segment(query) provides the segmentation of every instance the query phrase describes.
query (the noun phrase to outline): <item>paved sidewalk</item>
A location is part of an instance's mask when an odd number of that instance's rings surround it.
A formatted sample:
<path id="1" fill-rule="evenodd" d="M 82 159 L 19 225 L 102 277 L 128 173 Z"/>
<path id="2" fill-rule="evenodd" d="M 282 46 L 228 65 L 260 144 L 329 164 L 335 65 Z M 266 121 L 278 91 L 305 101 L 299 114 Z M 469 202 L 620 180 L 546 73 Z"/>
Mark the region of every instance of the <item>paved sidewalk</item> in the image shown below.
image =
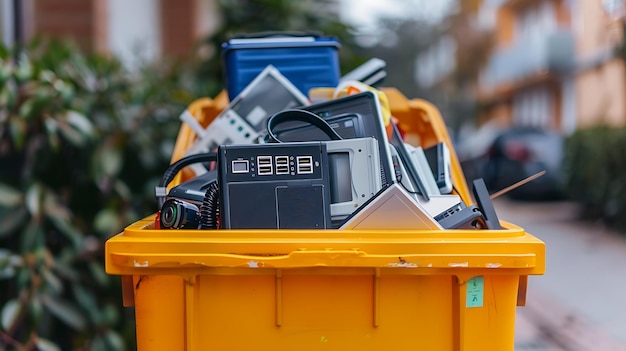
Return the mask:
<path id="1" fill-rule="evenodd" d="M 568 202 L 545 203 L 533 203 L 515 202 L 500 198 L 495 200 L 496 211 L 500 218 L 520 226 L 546 243 L 547 259 L 546 275 L 529 277 L 527 306 L 518 308 L 516 332 L 516 350 L 572 350 L 576 351 L 597 350 L 603 351 L 626 350 L 626 237 L 611 231 L 597 224 L 576 221 L 576 207 Z"/>

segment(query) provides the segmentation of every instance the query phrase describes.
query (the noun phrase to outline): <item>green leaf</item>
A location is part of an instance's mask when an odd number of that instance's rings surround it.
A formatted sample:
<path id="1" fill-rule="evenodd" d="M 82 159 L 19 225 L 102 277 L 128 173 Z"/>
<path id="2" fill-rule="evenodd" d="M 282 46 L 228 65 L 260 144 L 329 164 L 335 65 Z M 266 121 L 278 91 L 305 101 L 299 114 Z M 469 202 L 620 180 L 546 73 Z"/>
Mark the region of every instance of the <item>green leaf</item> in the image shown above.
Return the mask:
<path id="1" fill-rule="evenodd" d="M 18 62 L 17 70 L 14 71 L 14 75 L 17 80 L 22 82 L 31 79 L 31 78 L 33 74 L 33 68 L 30 61 L 29 61 L 28 57 L 24 56 L 21 56 Z"/>
<path id="2" fill-rule="evenodd" d="M 87 137 L 79 131 L 75 129 L 68 123 L 59 123 L 59 130 L 64 138 L 73 145 L 77 147 L 83 147 L 86 143 Z"/>
<path id="3" fill-rule="evenodd" d="M 12 328 L 12 327 L 20 313 L 21 309 L 21 306 L 17 299 L 12 299 L 7 302 L 3 307 L 1 315 L 1 320 L 2 328 L 6 331 Z"/>
<path id="4" fill-rule="evenodd" d="M 27 190 L 26 197 L 26 205 L 28 209 L 32 216 L 37 217 L 41 214 L 41 200 L 43 192 L 42 187 L 38 184 L 34 184 Z"/>
<path id="5" fill-rule="evenodd" d="M 8 210 L 0 208 L 0 238 L 6 237 L 12 234 L 28 220 L 28 210 L 24 207 L 19 207 L 11 210 Z"/>
<path id="6" fill-rule="evenodd" d="M 31 119 L 34 114 L 35 114 L 36 108 L 36 101 L 34 98 L 30 98 L 23 102 L 20 107 L 19 112 L 19 116 L 24 119 L 27 120 Z"/>
<path id="7" fill-rule="evenodd" d="M 104 336 L 106 344 L 108 348 L 108 350 L 113 351 L 123 351 L 126 349 L 122 338 L 118 333 L 112 330 L 108 330 Z"/>
<path id="8" fill-rule="evenodd" d="M 29 267 L 23 266 L 18 271 L 17 278 L 16 276 L 17 287 L 19 291 L 26 289 L 30 286 L 31 280 L 31 272 Z"/>
<path id="9" fill-rule="evenodd" d="M 95 261 L 90 261 L 88 267 L 90 272 L 92 276 L 100 286 L 104 287 L 108 285 L 110 278 L 110 276 L 106 274 L 105 270 L 104 269 L 100 263 Z"/>
<path id="10" fill-rule="evenodd" d="M 23 200 L 23 194 L 19 191 L 5 184 L 0 183 L 0 206 L 13 207 L 19 205 Z"/>
<path id="11" fill-rule="evenodd" d="M 118 322 L 120 317 L 119 314 L 119 308 L 116 307 L 111 304 L 108 304 L 103 307 L 102 312 L 103 318 L 102 323 L 109 326 L 115 326 Z"/>
<path id="12" fill-rule="evenodd" d="M 72 288 L 73 292 L 73 296 L 76 301 L 80 307 L 83 311 L 87 311 L 89 316 L 92 323 L 97 325 L 101 323 L 101 317 L 98 309 L 98 305 L 95 296 L 89 291 L 83 287 L 77 284 L 73 284 Z"/>
<path id="13" fill-rule="evenodd" d="M 65 262 L 58 258 L 54 262 L 53 270 L 58 273 L 59 276 L 67 280 L 75 282 L 79 280 L 79 275 L 77 271 L 72 267 Z M 74 254 L 71 255 L 74 257 Z"/>
<path id="14" fill-rule="evenodd" d="M 0 270 L 5 268 L 9 266 L 9 262 L 12 255 L 12 253 L 10 250 L 2 248 L 0 248 Z"/>
<path id="15" fill-rule="evenodd" d="M 58 135 L 58 125 L 57 121 L 53 118 L 45 118 L 44 123 L 47 134 L 48 135 L 48 139 L 51 145 L 54 149 L 58 149 L 60 144 L 60 141 Z"/>
<path id="16" fill-rule="evenodd" d="M 18 118 L 11 118 L 10 122 L 10 126 L 11 134 L 15 146 L 17 150 L 21 150 L 23 148 L 25 141 L 25 136 L 27 127 L 26 122 Z"/>
<path id="17" fill-rule="evenodd" d="M 115 191 L 119 194 L 121 198 L 127 201 L 131 201 L 132 199 L 132 192 L 128 185 L 119 179 L 116 179 L 114 183 L 114 187 Z"/>
<path id="18" fill-rule="evenodd" d="M 0 84 L 4 86 L 0 89 L 0 105 L 4 109 L 11 110 L 15 107 L 16 97 L 16 92 L 15 85 L 11 82 L 7 82 L 2 84 Z"/>
<path id="19" fill-rule="evenodd" d="M 113 233 L 119 226 L 119 219 L 116 211 L 110 208 L 104 208 L 98 212 L 95 218 L 94 222 L 94 226 L 97 232 L 103 235 L 109 235 Z"/>
<path id="20" fill-rule="evenodd" d="M 60 231 L 63 235 L 71 241 L 74 248 L 79 249 L 83 240 L 82 233 L 78 230 L 66 219 L 62 217 L 58 216 L 48 216 L 48 219 L 53 223 L 54 227 Z"/>
<path id="21" fill-rule="evenodd" d="M 21 257 L 6 249 L 0 249 L 0 279 L 6 279 L 15 277 L 16 270 L 15 268 L 20 266 L 24 263 Z"/>
<path id="22" fill-rule="evenodd" d="M 99 335 L 96 335 L 93 339 L 91 345 L 91 351 L 109 351 L 106 346 L 106 343 L 103 336 Z"/>
<path id="23" fill-rule="evenodd" d="M 56 344 L 49 340 L 39 337 L 38 336 L 36 343 L 38 351 L 61 351 L 61 350 Z"/>
<path id="24" fill-rule="evenodd" d="M 63 322 L 76 330 L 83 330 L 87 327 L 87 322 L 85 318 L 76 307 L 71 303 L 58 297 L 53 296 L 49 294 L 42 295 L 42 302 L 49 312 L 51 313 Z"/>
<path id="25" fill-rule="evenodd" d="M 100 156 L 100 160 L 102 168 L 104 175 L 109 177 L 116 176 L 120 172 L 122 165 L 122 155 L 119 149 L 111 147 L 105 147 L 102 151 Z"/>
<path id="26" fill-rule="evenodd" d="M 4 85 L 10 78 L 13 73 L 14 66 L 11 62 L 4 60 L 0 60 L 0 85 Z"/>
<path id="27" fill-rule="evenodd" d="M 43 315 L 43 308 L 41 300 L 39 296 L 40 295 L 36 295 L 30 299 L 29 308 L 29 314 L 33 321 L 33 322 L 37 324 L 40 323 Z"/>
<path id="28" fill-rule="evenodd" d="M 21 247 L 24 252 L 27 252 L 35 250 L 41 245 L 43 245 L 44 239 L 44 233 L 40 223 L 34 220 L 31 220 L 26 227 L 22 234 L 21 241 Z"/>
<path id="29" fill-rule="evenodd" d="M 77 130 L 83 134 L 90 137 L 93 136 L 94 130 L 92 123 L 82 114 L 76 111 L 71 110 L 66 112 L 65 117 L 68 123 L 72 126 Z"/>
<path id="30" fill-rule="evenodd" d="M 63 291 L 63 284 L 61 280 L 50 270 L 49 269 L 45 269 L 42 271 L 42 275 L 48 287 L 57 295 L 62 293 Z"/>

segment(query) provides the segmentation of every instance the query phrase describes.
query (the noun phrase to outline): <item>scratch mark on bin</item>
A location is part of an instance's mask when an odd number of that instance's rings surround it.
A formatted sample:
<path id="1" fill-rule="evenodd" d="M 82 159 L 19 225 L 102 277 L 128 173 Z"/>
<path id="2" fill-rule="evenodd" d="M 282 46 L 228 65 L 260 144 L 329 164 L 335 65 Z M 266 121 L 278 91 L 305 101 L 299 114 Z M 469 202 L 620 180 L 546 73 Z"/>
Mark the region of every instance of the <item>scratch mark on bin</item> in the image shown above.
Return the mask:
<path id="1" fill-rule="evenodd" d="M 264 266 L 263 262 L 254 261 L 250 260 L 252 261 L 248 261 L 248 267 L 251 268 L 259 268 Z"/>
<path id="2" fill-rule="evenodd" d="M 404 262 L 399 263 L 397 262 L 394 262 L 387 264 L 387 265 L 391 267 L 396 267 L 413 268 L 417 268 L 418 266 L 418 265 L 414 263 Z"/>
<path id="3" fill-rule="evenodd" d="M 149 263 L 148 261 L 140 262 L 139 262 L 135 260 L 132 262 L 134 263 L 134 267 L 149 267 Z"/>
<path id="4" fill-rule="evenodd" d="M 488 268 L 498 268 L 502 266 L 502 264 L 498 263 L 487 263 L 486 266 Z"/>
<path id="5" fill-rule="evenodd" d="M 448 266 L 451 267 L 469 267 L 469 262 L 463 262 L 459 263 L 449 263 Z"/>
<path id="6" fill-rule="evenodd" d="M 135 286 L 135 290 L 138 290 L 140 286 L 141 283 L 144 279 L 145 277 L 147 280 L 147 276 L 142 276 L 144 275 L 140 276 Z"/>

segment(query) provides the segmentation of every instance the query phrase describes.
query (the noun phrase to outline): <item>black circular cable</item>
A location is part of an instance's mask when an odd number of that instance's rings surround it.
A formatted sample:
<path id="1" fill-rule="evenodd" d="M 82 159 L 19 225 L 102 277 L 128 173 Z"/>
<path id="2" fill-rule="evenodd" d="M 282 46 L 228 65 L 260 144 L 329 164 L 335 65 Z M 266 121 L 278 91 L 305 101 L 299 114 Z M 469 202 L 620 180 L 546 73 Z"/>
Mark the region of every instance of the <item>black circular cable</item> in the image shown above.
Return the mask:
<path id="1" fill-rule="evenodd" d="M 217 153 L 201 153 L 187 156 L 182 158 L 170 165 L 163 175 L 157 188 L 166 188 L 180 170 L 189 165 L 197 163 L 217 161 Z M 164 205 L 166 194 L 157 194 L 158 207 L 159 209 Z"/>
<path id="2" fill-rule="evenodd" d="M 305 110 L 295 109 L 287 109 L 289 110 L 284 110 L 273 115 L 267 120 L 267 130 L 269 142 L 279 143 L 283 142 L 274 134 L 274 129 L 278 124 L 289 121 L 299 121 L 308 123 L 318 128 L 322 131 L 332 140 L 342 140 L 343 138 L 337 134 L 337 133 L 324 119 L 313 113 Z"/>

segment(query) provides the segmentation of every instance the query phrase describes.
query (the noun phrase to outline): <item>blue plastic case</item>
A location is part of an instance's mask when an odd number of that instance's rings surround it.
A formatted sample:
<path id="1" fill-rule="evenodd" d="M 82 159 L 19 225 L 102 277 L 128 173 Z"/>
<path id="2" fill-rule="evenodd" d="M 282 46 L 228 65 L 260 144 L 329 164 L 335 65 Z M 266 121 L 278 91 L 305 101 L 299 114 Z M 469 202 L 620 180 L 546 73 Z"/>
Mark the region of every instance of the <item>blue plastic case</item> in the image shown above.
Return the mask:
<path id="1" fill-rule="evenodd" d="M 308 95 L 309 89 L 316 87 L 336 87 L 340 78 L 338 50 L 341 46 L 334 38 L 315 35 L 294 36 L 286 35 L 270 35 L 258 37 L 233 38 L 222 45 L 222 51 L 226 86 L 229 98 L 233 100 L 266 66 L 271 64 L 305 95 Z"/>

